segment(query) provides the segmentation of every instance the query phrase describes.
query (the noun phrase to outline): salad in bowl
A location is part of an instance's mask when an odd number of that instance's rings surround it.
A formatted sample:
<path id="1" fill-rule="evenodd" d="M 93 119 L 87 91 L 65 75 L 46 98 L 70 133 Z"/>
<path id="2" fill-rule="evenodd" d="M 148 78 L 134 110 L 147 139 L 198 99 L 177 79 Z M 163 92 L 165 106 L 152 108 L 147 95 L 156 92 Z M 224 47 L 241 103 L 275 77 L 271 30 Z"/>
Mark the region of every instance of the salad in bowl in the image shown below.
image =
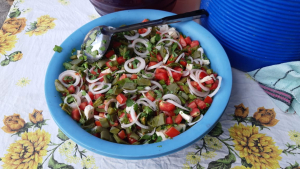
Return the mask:
<path id="1" fill-rule="evenodd" d="M 81 50 L 74 49 L 69 61 L 63 63 L 65 70 L 55 79 L 55 89 L 61 93 L 62 101 L 60 107 L 85 130 L 95 136 L 107 141 L 125 144 L 147 144 L 164 141 L 175 137 L 186 131 L 202 119 L 210 107 L 221 85 L 222 79 L 210 66 L 210 62 L 198 40 L 185 35 L 169 25 L 163 25 L 114 34 L 110 45 L 104 57 L 93 63 L 88 63 L 84 51 L 97 56 L 97 51 L 92 51 L 90 44 L 94 41 L 97 31 L 90 35 L 91 40 L 81 46 Z M 148 22 L 147 18 L 143 22 Z"/>

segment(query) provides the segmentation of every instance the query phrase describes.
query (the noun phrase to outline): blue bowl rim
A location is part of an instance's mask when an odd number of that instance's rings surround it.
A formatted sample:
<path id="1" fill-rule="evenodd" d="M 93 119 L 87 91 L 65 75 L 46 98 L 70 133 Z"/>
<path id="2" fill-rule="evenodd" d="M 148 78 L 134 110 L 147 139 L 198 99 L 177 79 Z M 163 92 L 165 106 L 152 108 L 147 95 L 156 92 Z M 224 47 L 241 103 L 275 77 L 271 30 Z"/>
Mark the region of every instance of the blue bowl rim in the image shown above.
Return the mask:
<path id="1" fill-rule="evenodd" d="M 48 107 L 50 111 L 51 115 L 58 126 L 68 137 L 84 148 L 105 156 L 123 159 L 128 159 L 132 160 L 154 158 L 173 153 L 182 149 L 190 145 L 206 135 L 216 124 L 222 115 L 228 103 L 231 91 L 232 83 L 232 74 L 230 64 L 227 56 L 223 48 L 213 35 L 200 25 L 192 21 L 181 23 L 171 24 L 172 26 L 186 28 L 191 27 L 198 28 L 190 31 L 195 34 L 199 31 L 205 40 L 193 37 L 194 35 L 186 34 L 195 39 L 199 40 L 201 44 L 206 51 L 209 58 L 218 58 L 212 61 L 212 68 L 223 78 L 221 87 L 218 93 L 214 98 L 214 101 L 209 109 L 203 119 L 188 130 L 173 139 L 157 143 L 142 145 L 126 145 L 109 142 L 95 137 L 84 130 L 68 115 L 59 107 L 60 100 L 58 92 L 56 91 L 53 83 L 60 73 L 62 69 L 52 69 L 57 67 L 59 61 L 61 66 L 64 61 L 68 60 L 70 52 L 74 47 L 78 40 L 82 41 L 86 33 L 91 29 L 99 24 L 111 22 L 115 18 L 123 16 L 121 15 L 132 16 L 136 16 L 139 14 L 146 14 L 149 16 L 143 18 L 156 19 L 166 16 L 174 15 L 174 13 L 159 10 L 147 9 L 137 9 L 133 10 L 129 10 L 121 11 L 105 15 L 86 24 L 74 32 L 60 45 L 64 50 L 60 53 L 55 52 L 48 66 L 45 79 L 45 95 Z M 209 44 L 213 44 L 213 47 L 209 47 Z M 219 65 L 217 67 L 213 65 Z"/>

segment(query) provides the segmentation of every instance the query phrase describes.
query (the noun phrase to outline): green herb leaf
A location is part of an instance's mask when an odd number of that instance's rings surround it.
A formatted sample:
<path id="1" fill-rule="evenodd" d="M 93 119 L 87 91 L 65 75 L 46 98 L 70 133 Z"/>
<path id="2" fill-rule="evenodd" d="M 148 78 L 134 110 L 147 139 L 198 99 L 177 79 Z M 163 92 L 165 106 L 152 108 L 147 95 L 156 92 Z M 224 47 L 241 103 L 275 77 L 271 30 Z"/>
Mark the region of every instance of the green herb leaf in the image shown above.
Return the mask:
<path id="1" fill-rule="evenodd" d="M 67 99 L 68 104 L 69 104 L 75 101 L 75 98 L 73 96 L 69 96 Z"/>
<path id="2" fill-rule="evenodd" d="M 76 53 L 76 48 L 73 48 L 72 51 L 72 56 L 75 51 Z"/>
<path id="3" fill-rule="evenodd" d="M 169 76 L 170 82 L 171 83 L 175 82 L 174 81 L 173 77 L 171 76 Z"/>
<path id="4" fill-rule="evenodd" d="M 139 140 L 150 140 L 151 138 L 151 136 L 150 135 L 146 135 L 146 134 L 142 136 Z"/>
<path id="5" fill-rule="evenodd" d="M 72 69 L 72 64 L 68 63 L 69 62 L 64 62 L 63 64 L 64 68 L 68 70 Z"/>
<path id="6" fill-rule="evenodd" d="M 160 136 L 158 136 L 155 142 L 161 142 L 162 141 L 162 137 Z"/>
<path id="7" fill-rule="evenodd" d="M 62 47 L 55 45 L 56 46 L 52 49 L 55 51 L 60 53 L 62 51 Z"/>
<path id="8" fill-rule="evenodd" d="M 106 89 L 108 86 L 109 85 L 104 85 L 102 89 Z"/>
<path id="9" fill-rule="evenodd" d="M 105 94 L 113 94 L 113 92 L 114 94 L 113 89 L 109 89 L 107 93 Z"/>
<path id="10" fill-rule="evenodd" d="M 86 91 L 84 90 L 81 91 L 81 92 L 84 97 L 86 95 Z"/>
<path id="11" fill-rule="evenodd" d="M 136 103 L 131 99 L 127 99 L 126 104 L 127 107 L 130 107 Z"/>
<path id="12" fill-rule="evenodd" d="M 105 51 L 105 47 L 103 46 L 101 47 L 100 48 L 101 51 Z"/>
<path id="13" fill-rule="evenodd" d="M 158 90 L 154 90 L 155 94 L 156 92 L 157 98 L 157 99 L 162 98 L 162 93 Z"/>
<path id="14" fill-rule="evenodd" d="M 102 40 L 102 43 L 105 44 L 108 42 L 106 40 Z"/>
<path id="15" fill-rule="evenodd" d="M 147 42 L 148 47 L 147 48 L 147 49 L 150 53 L 152 50 L 152 46 L 151 42 Z"/>

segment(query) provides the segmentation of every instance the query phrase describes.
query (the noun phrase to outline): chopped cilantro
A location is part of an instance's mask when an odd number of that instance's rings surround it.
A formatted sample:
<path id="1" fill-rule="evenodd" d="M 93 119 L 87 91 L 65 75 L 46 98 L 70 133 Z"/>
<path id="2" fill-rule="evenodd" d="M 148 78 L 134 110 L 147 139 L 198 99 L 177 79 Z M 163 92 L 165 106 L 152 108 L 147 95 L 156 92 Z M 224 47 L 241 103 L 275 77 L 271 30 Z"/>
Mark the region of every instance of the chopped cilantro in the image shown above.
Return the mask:
<path id="1" fill-rule="evenodd" d="M 105 51 L 105 47 L 103 46 L 101 47 L 100 48 L 101 51 Z"/>
<path id="2" fill-rule="evenodd" d="M 81 92 L 84 97 L 86 95 L 86 91 L 84 90 L 81 91 Z"/>
<path id="3" fill-rule="evenodd" d="M 160 136 L 158 136 L 155 142 L 161 142 L 162 141 L 162 137 Z"/>
<path id="4" fill-rule="evenodd" d="M 146 134 L 142 136 L 139 140 L 150 140 L 151 138 L 151 136 L 150 135 L 146 135 Z"/>
<path id="5" fill-rule="evenodd" d="M 73 48 L 71 54 L 72 52 L 72 56 L 75 51 L 76 53 L 76 48 Z"/>
<path id="6" fill-rule="evenodd" d="M 106 40 L 102 40 L 102 43 L 105 44 L 108 42 Z"/>
<path id="7" fill-rule="evenodd" d="M 149 42 L 147 42 L 147 46 L 148 44 L 147 49 L 150 53 L 152 50 L 152 44 Z"/>
<path id="8" fill-rule="evenodd" d="M 107 93 L 105 94 L 113 94 L 113 92 L 114 94 L 113 89 L 109 89 Z"/>
<path id="9" fill-rule="evenodd" d="M 75 101 L 75 98 L 73 96 L 69 96 L 67 99 L 68 104 L 69 104 Z"/>
<path id="10" fill-rule="evenodd" d="M 69 70 L 72 69 L 72 64 L 68 63 L 69 62 L 64 62 L 63 65 L 65 68 L 65 69 Z"/>
<path id="11" fill-rule="evenodd" d="M 162 93 L 158 90 L 154 90 L 155 94 L 156 92 L 157 98 L 158 99 L 162 97 Z"/>
<path id="12" fill-rule="evenodd" d="M 127 107 L 130 107 L 134 104 L 136 103 L 131 99 L 127 99 L 126 104 Z"/>
<path id="13" fill-rule="evenodd" d="M 173 83 L 174 81 L 173 77 L 171 76 L 169 76 L 170 83 Z"/>
<path id="14" fill-rule="evenodd" d="M 55 51 L 60 53 L 62 51 L 62 47 L 55 45 L 56 46 L 52 49 Z"/>
<path id="15" fill-rule="evenodd" d="M 106 89 L 108 86 L 109 85 L 104 85 L 102 89 Z"/>

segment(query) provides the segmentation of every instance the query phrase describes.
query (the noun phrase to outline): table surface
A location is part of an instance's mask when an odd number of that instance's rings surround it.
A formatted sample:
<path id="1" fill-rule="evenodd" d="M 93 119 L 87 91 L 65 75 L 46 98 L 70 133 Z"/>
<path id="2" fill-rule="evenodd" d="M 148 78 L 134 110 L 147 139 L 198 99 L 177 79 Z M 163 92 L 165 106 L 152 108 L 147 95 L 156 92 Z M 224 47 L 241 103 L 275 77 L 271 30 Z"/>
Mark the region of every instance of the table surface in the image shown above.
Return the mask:
<path id="1" fill-rule="evenodd" d="M 247 73 L 232 69 L 233 75 L 233 85 L 231 97 L 225 112 L 217 126 L 206 136 L 192 145 L 178 152 L 163 157 L 145 160 L 125 160 L 115 159 L 96 154 L 84 149 L 68 138 L 60 131 L 50 115 L 44 95 L 44 79 L 47 67 L 54 53 L 53 47 L 60 44 L 74 31 L 83 25 L 99 16 L 88 1 L 76 0 L 57 0 L 53 1 L 45 0 L 15 0 L 8 17 L 0 33 L 0 91 L 1 95 L 0 108 L 1 129 L 0 134 L 0 164 L 4 168 L 93 168 L 165 168 L 252 168 L 298 168 L 300 161 L 300 129 L 299 125 L 300 117 L 295 114 L 287 114 L 281 111 L 272 101 L 269 97 Z"/>

